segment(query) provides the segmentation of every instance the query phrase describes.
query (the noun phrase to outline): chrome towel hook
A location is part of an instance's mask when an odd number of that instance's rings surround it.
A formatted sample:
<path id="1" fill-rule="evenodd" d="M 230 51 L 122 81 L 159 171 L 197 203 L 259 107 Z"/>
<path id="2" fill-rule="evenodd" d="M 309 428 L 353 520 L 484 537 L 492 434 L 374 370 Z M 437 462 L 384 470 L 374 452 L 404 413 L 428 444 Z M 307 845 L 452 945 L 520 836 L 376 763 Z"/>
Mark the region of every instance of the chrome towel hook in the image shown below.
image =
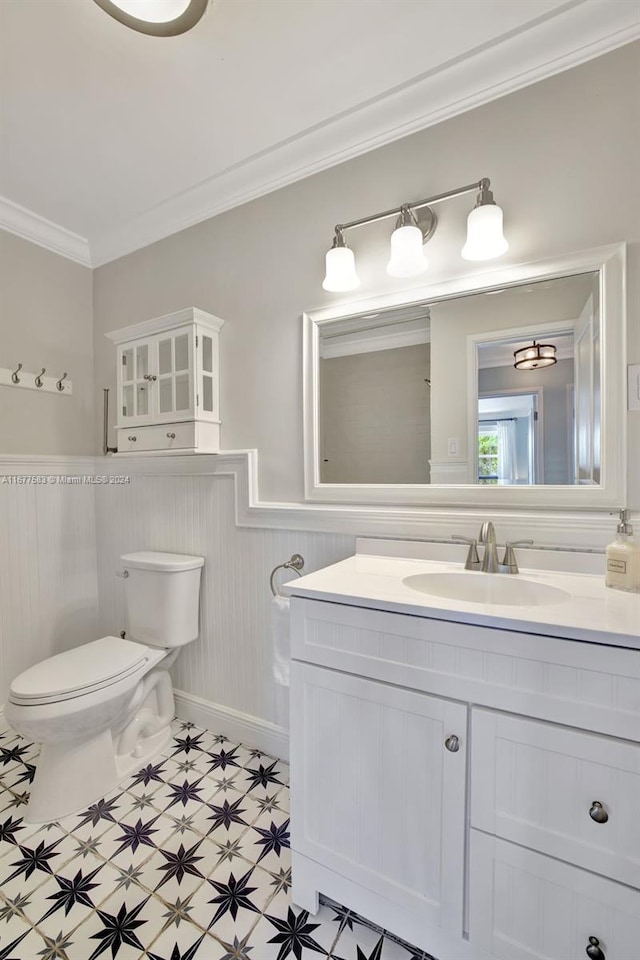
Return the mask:
<path id="1" fill-rule="evenodd" d="M 62 391 L 64 390 L 63 381 L 67 378 L 68 374 L 67 372 L 64 372 L 61 378 L 56 382 L 56 386 L 58 391 Z"/>
<path id="2" fill-rule="evenodd" d="M 35 377 L 35 385 L 39 388 L 43 386 L 42 379 L 41 379 L 44 374 L 45 374 L 46 370 L 46 368 L 42 368 L 41 373 Z"/>
<path id="3" fill-rule="evenodd" d="M 291 558 L 286 562 L 276 566 L 271 573 L 270 580 L 270 586 L 273 596 L 280 596 L 274 584 L 274 577 L 278 570 L 283 569 L 292 569 L 298 577 L 302 576 L 301 572 L 304 567 L 304 558 L 299 554 L 293 554 Z"/>
<path id="4" fill-rule="evenodd" d="M 19 363 L 16 369 L 11 375 L 11 379 L 14 384 L 20 384 L 20 379 L 18 375 L 23 366 L 23 363 Z"/>

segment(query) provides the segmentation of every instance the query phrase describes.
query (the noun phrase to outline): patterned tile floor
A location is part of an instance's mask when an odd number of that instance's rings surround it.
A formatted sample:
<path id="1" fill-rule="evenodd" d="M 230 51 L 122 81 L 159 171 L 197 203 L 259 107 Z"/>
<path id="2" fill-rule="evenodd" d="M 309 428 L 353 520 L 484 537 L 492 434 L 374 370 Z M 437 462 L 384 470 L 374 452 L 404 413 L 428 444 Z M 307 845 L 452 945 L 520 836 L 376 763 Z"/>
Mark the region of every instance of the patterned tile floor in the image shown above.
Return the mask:
<path id="1" fill-rule="evenodd" d="M 176 719 L 172 739 L 163 756 L 82 813 L 42 826 L 25 825 L 22 815 L 37 762 L 38 747 L 21 739 L 0 720 L 0 960 L 134 960 L 312 960 L 428 960 L 428 955 L 397 942 L 338 905 L 325 901 L 315 917 L 292 906 L 290 895 L 289 816 L 287 764 Z"/>

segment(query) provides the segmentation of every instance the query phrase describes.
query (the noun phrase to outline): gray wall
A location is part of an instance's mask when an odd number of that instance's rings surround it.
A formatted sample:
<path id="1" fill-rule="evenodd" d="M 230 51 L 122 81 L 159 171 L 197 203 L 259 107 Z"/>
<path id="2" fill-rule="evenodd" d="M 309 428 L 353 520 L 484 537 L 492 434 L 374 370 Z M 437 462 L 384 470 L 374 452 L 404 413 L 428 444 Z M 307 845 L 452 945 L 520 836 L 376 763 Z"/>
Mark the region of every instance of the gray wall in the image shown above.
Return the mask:
<path id="1" fill-rule="evenodd" d="M 640 192 L 638 180 L 638 88 L 640 81 L 640 44 L 634 44 L 232 210 L 95 270 L 96 393 L 115 382 L 115 353 L 104 332 L 192 304 L 222 316 L 227 322 L 221 334 L 222 439 L 226 449 L 256 447 L 260 450 L 260 486 L 262 499 L 293 501 L 303 499 L 302 368 L 302 311 L 345 299 L 321 291 L 325 250 L 331 244 L 333 224 L 489 175 L 503 209 L 511 247 L 504 263 L 531 261 L 625 239 L 630 245 L 629 301 L 633 306 L 628 358 L 640 360 L 640 338 L 636 308 L 640 270 Z M 469 198 L 440 206 L 438 231 L 430 245 L 431 279 L 484 269 L 460 259 Z M 359 296 L 410 285 L 386 277 L 389 224 L 381 224 L 359 231 L 353 238 L 362 285 Z M 640 471 L 640 416 L 632 422 L 632 480 Z M 636 481 L 629 505 L 640 509 L 640 490 Z M 100 419 L 96 418 L 96 449 L 99 445 Z"/>
<path id="2" fill-rule="evenodd" d="M 92 270 L 0 229 L 0 367 L 7 367 L 22 362 L 24 370 L 38 373 L 44 365 L 48 375 L 60 376 L 66 370 L 73 382 L 73 395 L 67 396 L 4 386 L 0 387 L 0 454 L 91 454 L 95 447 L 94 429 L 92 281 Z"/>
<path id="3" fill-rule="evenodd" d="M 430 391 L 424 379 L 430 377 L 430 344 L 417 345 L 321 360 L 320 388 L 321 444 L 321 481 L 328 483 L 428 483 L 430 478 Z"/>

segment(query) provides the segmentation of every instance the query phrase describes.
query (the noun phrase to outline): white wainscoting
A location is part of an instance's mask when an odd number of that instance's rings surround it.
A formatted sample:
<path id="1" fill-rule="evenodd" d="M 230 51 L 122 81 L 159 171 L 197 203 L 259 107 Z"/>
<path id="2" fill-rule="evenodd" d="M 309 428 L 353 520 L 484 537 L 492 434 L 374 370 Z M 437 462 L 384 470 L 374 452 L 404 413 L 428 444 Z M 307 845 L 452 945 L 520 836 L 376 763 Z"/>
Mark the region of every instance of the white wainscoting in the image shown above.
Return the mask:
<path id="1" fill-rule="evenodd" d="M 38 661 L 98 637 L 98 601 L 95 538 L 94 486 L 85 484 L 45 483 L 14 483 L 13 477 L 81 476 L 93 473 L 95 461 L 91 458 L 40 458 L 0 457 L 0 704 L 4 702 L 13 677 Z"/>
<path id="2" fill-rule="evenodd" d="M 203 475 L 139 474 L 131 470 L 130 483 L 99 487 L 96 498 L 100 621 L 101 632 L 118 634 L 124 627 L 123 580 L 115 575 L 121 554 L 138 550 L 157 550 L 202 555 L 206 559 L 202 583 L 201 630 L 199 639 L 182 651 L 173 672 L 175 688 L 185 694 L 176 698 L 180 715 L 203 723 L 205 713 L 220 719 L 215 728 L 246 738 L 268 752 L 281 753 L 286 747 L 286 732 L 275 725 L 275 685 L 272 675 L 269 577 L 272 569 L 297 552 L 303 555 L 308 572 L 353 554 L 356 546 L 352 536 L 297 531 L 252 529 L 237 526 L 234 477 L 227 475 Z M 121 473 L 128 474 L 131 461 L 123 459 L 116 461 Z"/>

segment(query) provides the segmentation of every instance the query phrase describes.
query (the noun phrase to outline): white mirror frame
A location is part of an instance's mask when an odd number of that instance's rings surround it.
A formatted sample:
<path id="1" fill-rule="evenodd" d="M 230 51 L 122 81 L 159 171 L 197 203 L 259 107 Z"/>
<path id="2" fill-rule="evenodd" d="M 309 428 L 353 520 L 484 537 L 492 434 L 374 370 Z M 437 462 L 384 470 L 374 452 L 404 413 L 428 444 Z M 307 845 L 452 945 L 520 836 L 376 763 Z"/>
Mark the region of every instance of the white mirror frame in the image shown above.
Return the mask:
<path id="1" fill-rule="evenodd" d="M 307 501 L 350 504 L 411 505 L 530 509 L 598 510 L 618 507 L 626 504 L 626 247 L 623 243 L 600 247 L 560 258 L 521 264 L 364 300 L 352 301 L 303 314 L 304 332 L 303 356 L 305 493 Z M 602 337 L 601 484 L 597 486 L 558 485 L 519 486 L 416 484 L 395 485 L 375 484 L 328 484 L 320 482 L 319 390 L 320 332 L 325 325 L 350 316 L 382 311 L 423 301 L 433 302 L 538 280 L 559 278 L 596 270 L 600 272 L 601 333 Z"/>

